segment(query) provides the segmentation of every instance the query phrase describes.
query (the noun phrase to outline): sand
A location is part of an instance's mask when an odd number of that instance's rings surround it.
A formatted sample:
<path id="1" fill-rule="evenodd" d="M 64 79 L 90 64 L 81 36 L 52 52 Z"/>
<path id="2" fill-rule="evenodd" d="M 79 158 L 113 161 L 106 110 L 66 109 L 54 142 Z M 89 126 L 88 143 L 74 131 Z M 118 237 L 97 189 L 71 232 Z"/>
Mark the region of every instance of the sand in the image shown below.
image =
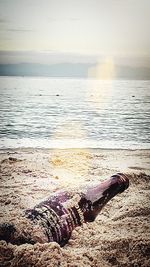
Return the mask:
<path id="1" fill-rule="evenodd" d="M 61 247 L 55 242 L 42 244 L 38 243 L 34 245 L 29 244 L 19 245 L 8 244 L 4 241 L 0 241 L 0 266 L 23 267 L 29 267 L 33 266 L 38 267 L 105 267 L 116 266 L 124 267 L 128 266 L 137 267 L 146 267 L 150 266 L 150 201 L 149 197 L 150 189 L 149 185 L 150 179 L 150 150 L 88 150 L 70 149 L 66 150 L 34 149 L 18 149 L 14 150 L 1 150 L 0 159 L 1 164 L 0 187 L 1 191 L 0 200 L 1 207 L 0 214 L 0 222 L 14 222 L 22 225 L 21 215 L 24 210 L 31 207 L 50 196 L 53 192 L 64 189 L 77 191 L 88 183 L 92 184 L 107 178 L 119 171 L 129 175 L 130 185 L 126 191 L 116 197 L 107 204 L 93 223 L 89 223 L 75 229 L 67 245 Z"/>

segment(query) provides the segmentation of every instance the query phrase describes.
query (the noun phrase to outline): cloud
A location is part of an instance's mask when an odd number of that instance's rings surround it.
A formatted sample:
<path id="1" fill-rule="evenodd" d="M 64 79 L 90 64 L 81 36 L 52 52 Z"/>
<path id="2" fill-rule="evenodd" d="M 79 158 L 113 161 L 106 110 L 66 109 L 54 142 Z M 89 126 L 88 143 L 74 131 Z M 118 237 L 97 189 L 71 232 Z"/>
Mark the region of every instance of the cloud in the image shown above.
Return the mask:
<path id="1" fill-rule="evenodd" d="M 56 22 L 54 21 L 58 22 L 56 21 L 79 21 L 80 19 L 81 18 L 69 17 L 71 18 L 67 17 L 69 18 L 64 17 L 54 18 L 50 17 L 49 19 L 48 17 L 48 21 Z"/>
<path id="2" fill-rule="evenodd" d="M 36 30 L 32 29 L 23 29 L 19 28 L 21 29 L 17 28 L 19 29 L 12 28 L 8 28 L 7 30 L 6 28 L 6 31 L 11 32 L 22 32 L 20 33 L 27 32 L 33 32 Z"/>
<path id="3" fill-rule="evenodd" d="M 4 19 L 0 19 L 0 23 L 5 23 L 6 21 Z"/>
<path id="4" fill-rule="evenodd" d="M 8 19 L 0 18 L 0 24 L 5 24 L 10 22 Z"/>

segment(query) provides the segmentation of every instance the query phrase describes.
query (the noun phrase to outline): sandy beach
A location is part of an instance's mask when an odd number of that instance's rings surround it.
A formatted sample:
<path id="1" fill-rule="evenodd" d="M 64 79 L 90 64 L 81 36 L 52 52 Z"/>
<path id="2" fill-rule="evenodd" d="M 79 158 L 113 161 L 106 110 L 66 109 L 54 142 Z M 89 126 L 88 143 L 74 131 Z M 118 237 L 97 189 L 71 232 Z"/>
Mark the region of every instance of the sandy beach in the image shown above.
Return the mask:
<path id="1" fill-rule="evenodd" d="M 117 196 L 108 203 L 93 223 L 89 223 L 75 229 L 67 245 L 61 248 L 56 242 L 41 244 L 38 243 L 34 245 L 26 244 L 18 246 L 4 241 L 0 241 L 0 266 L 23 267 L 58 267 L 108 267 L 112 266 L 123 267 L 129 266 L 136 267 L 146 267 L 150 266 L 150 201 L 149 197 L 150 191 L 149 183 L 150 179 L 150 150 L 121 150 L 79 149 L 58 150 L 44 149 L 13 149 L 11 150 L 1 150 L 0 159 L 1 164 L 0 185 L 1 190 L 0 199 L 1 208 L 0 213 L 0 222 L 16 222 L 21 224 L 21 220 L 22 212 L 26 209 L 32 207 L 55 192 L 64 189 L 77 191 L 88 183 L 92 184 L 108 178 L 117 172 L 124 172 L 129 176 L 130 182 L 129 188 L 123 193 Z"/>

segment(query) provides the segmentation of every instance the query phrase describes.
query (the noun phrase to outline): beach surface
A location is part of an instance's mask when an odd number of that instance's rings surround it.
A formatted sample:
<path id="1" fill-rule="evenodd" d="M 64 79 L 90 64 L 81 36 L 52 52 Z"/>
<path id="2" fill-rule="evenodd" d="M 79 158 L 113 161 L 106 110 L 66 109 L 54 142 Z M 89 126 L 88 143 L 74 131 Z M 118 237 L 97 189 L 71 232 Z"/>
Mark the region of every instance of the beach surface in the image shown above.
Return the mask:
<path id="1" fill-rule="evenodd" d="M 106 205 L 93 223 L 89 223 L 75 229 L 67 245 L 60 247 L 56 242 L 32 245 L 26 244 L 18 246 L 4 241 L 0 241 L 0 266 L 23 267 L 29 267 L 33 266 L 38 267 L 108 267 L 112 266 L 123 267 L 146 267 L 150 266 L 150 182 L 150 150 L 131 150 L 75 149 L 58 150 L 46 149 L 22 149 L 1 150 L 0 159 L 1 164 L 0 185 L 1 192 L 0 197 L 1 210 L 0 211 L 0 222 L 7 222 L 22 223 L 21 217 L 24 210 L 32 207 L 55 192 L 63 189 L 77 191 L 87 184 L 94 184 L 108 178 L 117 172 L 122 172 L 128 174 L 130 181 L 130 185 L 127 190 L 113 199 Z"/>

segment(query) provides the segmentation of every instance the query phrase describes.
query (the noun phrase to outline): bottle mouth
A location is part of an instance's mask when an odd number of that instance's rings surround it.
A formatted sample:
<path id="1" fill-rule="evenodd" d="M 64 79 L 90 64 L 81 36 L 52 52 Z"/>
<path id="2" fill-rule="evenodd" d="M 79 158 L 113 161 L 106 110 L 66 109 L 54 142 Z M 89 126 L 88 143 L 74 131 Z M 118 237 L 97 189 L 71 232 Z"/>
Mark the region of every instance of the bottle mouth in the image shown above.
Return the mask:
<path id="1" fill-rule="evenodd" d="M 119 186 L 120 184 L 120 188 L 119 192 L 121 193 L 129 187 L 129 178 L 127 177 L 128 176 L 122 173 L 118 173 L 112 176 L 113 177 L 118 179 Z"/>

